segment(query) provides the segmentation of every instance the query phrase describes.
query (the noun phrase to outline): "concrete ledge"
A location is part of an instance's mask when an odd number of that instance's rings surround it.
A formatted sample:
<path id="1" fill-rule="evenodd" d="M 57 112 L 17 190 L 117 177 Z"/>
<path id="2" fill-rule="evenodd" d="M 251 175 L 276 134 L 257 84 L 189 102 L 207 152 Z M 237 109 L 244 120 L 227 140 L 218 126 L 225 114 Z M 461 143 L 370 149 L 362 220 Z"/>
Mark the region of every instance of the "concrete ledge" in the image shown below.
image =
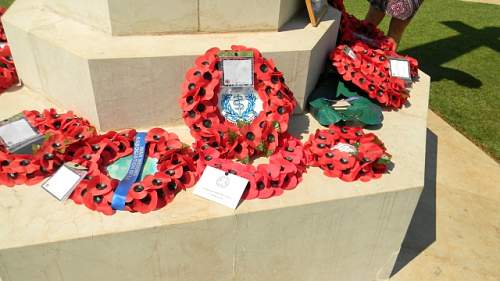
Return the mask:
<path id="1" fill-rule="evenodd" d="M 324 21 L 316 28 L 312 27 L 305 16 L 298 16 L 287 23 L 282 32 L 261 32 L 202 34 L 188 34 L 153 36 L 134 36 L 114 37 L 73 20 L 59 16 L 34 4 L 37 0 L 18 0 L 3 19 L 19 75 L 27 86 L 42 93 L 61 106 L 74 109 L 78 113 L 87 116 L 95 125 L 104 130 L 162 124 L 173 125 L 180 122 L 180 110 L 176 105 L 185 72 L 194 62 L 195 57 L 215 46 L 225 49 L 234 44 L 256 47 L 276 62 L 279 69 L 284 72 L 288 84 L 301 106 L 315 85 L 330 50 L 334 47 L 339 24 L 340 12 L 330 9 Z"/>
<path id="2" fill-rule="evenodd" d="M 267 200 L 245 201 L 234 211 L 194 196 L 190 191 L 179 194 L 171 205 L 147 215 L 120 213 L 110 218 L 69 202 L 61 204 L 37 187 L 0 188 L 0 277 L 5 281 L 39 280 L 44 281 L 65 280 L 80 281 L 95 280 L 120 281 L 201 280 L 205 281 L 244 280 L 337 280 L 348 281 L 371 280 L 387 280 L 392 268 L 424 184 L 426 137 L 426 125 L 430 78 L 421 72 L 421 79 L 411 91 L 411 106 L 397 112 L 384 112 L 384 126 L 375 132 L 386 144 L 395 164 L 394 170 L 380 179 L 367 183 L 358 182 L 346 183 L 323 176 L 320 169 L 310 168 L 299 186 L 280 197 Z M 0 109 L 0 120 L 22 109 L 48 107 L 51 103 L 25 89 L 0 96 L 0 104 L 10 105 Z M 321 126 L 308 115 L 296 115 L 291 124 L 291 134 L 304 138 Z M 176 133 L 187 143 L 193 141 L 185 126 L 166 128 Z"/>
<path id="3" fill-rule="evenodd" d="M 305 7 L 304 0 L 255 0 L 251 1 L 239 0 L 92 0 L 88 1 L 72 0 L 51 0 L 44 3 L 45 7 L 59 14 L 76 20 L 82 23 L 112 35 L 126 35 L 198 32 L 229 32 L 262 30 L 275 31 L 279 29 L 301 9 Z"/>

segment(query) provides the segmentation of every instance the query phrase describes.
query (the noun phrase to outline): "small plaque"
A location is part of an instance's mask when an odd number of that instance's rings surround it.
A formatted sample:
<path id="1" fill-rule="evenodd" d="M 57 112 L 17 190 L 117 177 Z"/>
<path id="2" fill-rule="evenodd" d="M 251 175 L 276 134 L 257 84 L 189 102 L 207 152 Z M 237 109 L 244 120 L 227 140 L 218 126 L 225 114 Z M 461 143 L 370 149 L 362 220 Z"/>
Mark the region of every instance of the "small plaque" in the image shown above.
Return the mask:
<path id="1" fill-rule="evenodd" d="M 64 201 L 68 198 L 79 183 L 85 177 L 87 173 L 86 169 L 80 167 L 74 164 L 66 163 L 59 168 L 52 177 L 49 178 L 46 182 L 42 184 L 42 188 L 43 188 L 53 196 L 60 201 Z"/>
<path id="2" fill-rule="evenodd" d="M 248 180 L 233 174 L 225 172 L 210 166 L 207 166 L 204 171 L 193 192 L 196 195 L 223 205 L 235 210 L 248 183 Z"/>
<path id="3" fill-rule="evenodd" d="M 410 66 L 408 60 L 400 58 L 389 58 L 390 64 L 390 73 L 392 77 L 396 77 L 400 78 L 404 80 L 411 81 Z"/>
<path id="4" fill-rule="evenodd" d="M 357 56 L 351 48 L 347 46 L 345 46 L 343 52 L 344 50 L 344 53 L 352 59 L 354 60 L 358 57 Z"/>
<path id="5" fill-rule="evenodd" d="M 253 61 L 253 53 L 250 51 L 233 52 L 231 51 L 221 51 L 219 55 L 221 62 L 223 77 L 222 82 L 222 86 L 231 87 L 253 87 L 254 82 Z"/>
<path id="6" fill-rule="evenodd" d="M 336 144 L 333 148 L 334 149 L 351 154 L 356 154 L 357 152 L 357 150 L 355 146 L 345 143 L 339 142 L 341 143 Z"/>
<path id="7" fill-rule="evenodd" d="M 14 153 L 22 147 L 30 146 L 36 142 L 43 138 L 29 123 L 22 114 L 18 114 L 0 123 L 0 140 L 6 147 L 10 152 Z"/>

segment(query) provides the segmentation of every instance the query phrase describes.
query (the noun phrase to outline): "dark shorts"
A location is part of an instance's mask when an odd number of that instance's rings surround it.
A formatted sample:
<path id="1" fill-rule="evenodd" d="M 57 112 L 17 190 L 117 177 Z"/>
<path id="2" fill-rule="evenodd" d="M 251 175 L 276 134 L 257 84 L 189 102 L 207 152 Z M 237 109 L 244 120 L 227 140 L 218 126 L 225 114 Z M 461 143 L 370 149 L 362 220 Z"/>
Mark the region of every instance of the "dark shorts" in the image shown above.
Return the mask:
<path id="1" fill-rule="evenodd" d="M 372 6 L 380 10 L 393 17 L 403 20 L 405 20 L 414 16 L 418 9 L 422 5 L 423 0 L 368 0 Z"/>

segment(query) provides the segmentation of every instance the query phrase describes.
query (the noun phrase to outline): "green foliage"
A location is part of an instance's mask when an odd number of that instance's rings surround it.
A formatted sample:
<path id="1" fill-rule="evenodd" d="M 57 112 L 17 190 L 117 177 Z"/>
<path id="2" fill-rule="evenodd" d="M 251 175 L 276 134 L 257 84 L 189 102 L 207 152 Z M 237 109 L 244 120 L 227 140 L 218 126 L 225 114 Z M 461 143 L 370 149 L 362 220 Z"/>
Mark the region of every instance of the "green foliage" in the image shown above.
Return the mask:
<path id="1" fill-rule="evenodd" d="M 0 0 L 0 7 L 4 7 L 7 8 L 15 1 L 13 0 Z"/>

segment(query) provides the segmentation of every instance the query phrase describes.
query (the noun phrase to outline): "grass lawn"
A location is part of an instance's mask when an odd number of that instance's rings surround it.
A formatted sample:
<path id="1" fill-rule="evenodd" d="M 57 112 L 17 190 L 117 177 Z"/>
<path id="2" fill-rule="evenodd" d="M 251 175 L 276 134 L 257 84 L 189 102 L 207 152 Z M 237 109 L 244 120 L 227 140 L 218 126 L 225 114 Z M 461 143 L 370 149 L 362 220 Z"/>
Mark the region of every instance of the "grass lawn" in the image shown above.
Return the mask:
<path id="1" fill-rule="evenodd" d="M 0 7 L 5 7 L 7 8 L 14 0 L 0 0 Z"/>
<path id="2" fill-rule="evenodd" d="M 419 59 L 421 69 L 432 77 L 430 104 L 431 109 L 459 131 L 495 158 L 500 162 L 500 86 L 500 29 L 500 5 L 483 4 L 467 2 L 456 0 L 426 0 L 406 32 L 404 36 L 399 49 L 401 53 L 408 54 Z M 348 11 L 359 18 L 364 18 L 369 5 L 366 0 L 345 1 Z M 381 25 L 382 30 L 387 31 L 388 18 Z"/>

